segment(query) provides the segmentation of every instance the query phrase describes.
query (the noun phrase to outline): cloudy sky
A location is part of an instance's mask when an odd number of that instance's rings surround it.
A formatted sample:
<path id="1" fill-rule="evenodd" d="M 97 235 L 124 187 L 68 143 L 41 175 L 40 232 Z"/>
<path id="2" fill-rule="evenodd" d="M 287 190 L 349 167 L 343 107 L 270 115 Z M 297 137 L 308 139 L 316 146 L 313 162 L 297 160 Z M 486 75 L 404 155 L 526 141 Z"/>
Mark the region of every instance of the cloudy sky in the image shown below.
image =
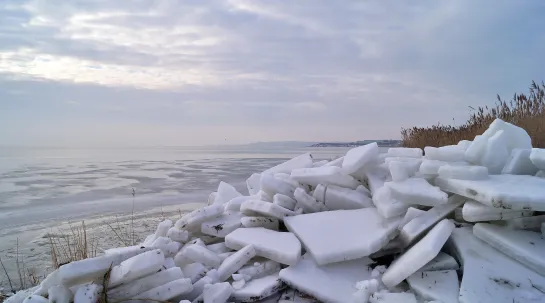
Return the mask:
<path id="1" fill-rule="evenodd" d="M 212 0 L 0 0 L 0 145 L 192 145 L 290 140 L 319 141 L 337 141 L 380 138 L 398 138 L 401 127 L 442 123 L 461 123 L 470 112 L 469 106 L 494 104 L 496 94 L 508 97 L 517 92 L 524 92 L 532 80 L 545 80 L 545 3 L 541 0 L 504 0 L 351 1 L 311 0 L 286 1 Z"/>

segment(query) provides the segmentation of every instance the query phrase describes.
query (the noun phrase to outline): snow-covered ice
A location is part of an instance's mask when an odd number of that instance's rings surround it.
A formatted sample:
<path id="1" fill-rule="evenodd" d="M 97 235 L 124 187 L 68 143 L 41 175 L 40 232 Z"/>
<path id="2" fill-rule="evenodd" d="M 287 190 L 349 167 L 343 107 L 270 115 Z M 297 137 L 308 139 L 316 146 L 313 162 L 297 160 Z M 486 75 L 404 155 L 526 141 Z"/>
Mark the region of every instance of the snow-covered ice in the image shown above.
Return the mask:
<path id="1" fill-rule="evenodd" d="M 103 290 L 103 286 L 102 285 L 94 284 L 85 284 L 78 287 L 78 288 L 74 295 L 74 302 L 77 303 L 93 303 L 98 302 L 100 296 Z"/>
<path id="2" fill-rule="evenodd" d="M 444 303 L 458 303 L 459 291 L 459 287 L 458 276 L 455 270 L 443 270 L 441 271 L 426 271 L 418 272 L 408 277 L 407 281 L 410 286 L 415 292 L 417 294 L 424 299 L 429 300 L 437 300 Z"/>
<path id="3" fill-rule="evenodd" d="M 426 213 L 426 211 L 425 210 L 421 210 L 413 207 L 409 207 L 406 212 L 404 216 L 399 225 L 398 229 L 400 229 L 400 231 L 403 227 L 404 226 L 413 219 L 422 214 Z"/>
<path id="4" fill-rule="evenodd" d="M 437 187 L 430 185 L 426 180 L 419 178 L 411 178 L 401 182 L 389 182 L 384 185 L 389 187 L 393 198 L 409 205 L 418 205 L 433 206 L 447 203 L 448 195 L 442 191 Z"/>
<path id="5" fill-rule="evenodd" d="M 293 211 L 279 206 L 273 203 L 257 200 L 248 200 L 241 205 L 241 212 L 249 216 L 254 216 L 255 214 L 259 214 L 263 216 L 276 218 L 277 219 L 282 220 L 286 217 L 296 215 Z"/>
<path id="6" fill-rule="evenodd" d="M 388 287 L 394 287 L 421 268 L 438 255 L 439 252 L 449 237 L 454 228 L 454 224 L 446 219 L 440 222 L 421 240 L 413 246 L 405 253 L 393 262 L 391 266 L 387 270 L 382 277 L 383 283 Z"/>
<path id="7" fill-rule="evenodd" d="M 55 285 L 57 286 L 50 287 L 48 290 L 48 296 L 49 302 L 54 303 L 69 303 L 74 300 L 73 299 L 73 294 L 70 290 L 70 289 L 65 286 L 61 285 Z"/>
<path id="8" fill-rule="evenodd" d="M 279 232 L 259 227 L 257 228 L 244 228 L 238 229 L 225 237 L 226 246 L 232 249 L 238 250 L 248 245 L 253 245 L 256 251 L 256 255 L 288 265 L 293 265 L 299 260 L 301 253 L 301 244 L 297 238 L 293 233 L 285 232 Z"/>
<path id="9" fill-rule="evenodd" d="M 514 230 L 499 226 L 483 223 L 479 223 L 473 226 L 473 232 L 475 236 L 503 253 L 527 266 L 545 277 L 545 241 L 542 237 L 541 233 L 532 231 Z"/>
<path id="10" fill-rule="evenodd" d="M 526 217 L 532 216 L 534 212 L 530 211 L 513 210 L 509 209 L 499 208 L 495 208 L 475 201 L 469 200 L 464 205 L 462 209 L 462 213 L 464 221 L 472 222 L 513 219 L 513 218 Z"/>
<path id="11" fill-rule="evenodd" d="M 277 272 L 275 274 L 252 280 L 248 282 L 240 289 L 236 289 L 232 292 L 231 296 L 231 300 L 234 300 L 238 302 L 254 302 L 268 297 L 283 290 L 286 286 L 280 279 Z"/>
<path id="12" fill-rule="evenodd" d="M 545 211 L 545 179 L 522 175 L 491 175 L 488 179 L 482 180 L 464 180 L 436 178 L 435 184 L 445 191 L 457 194 L 496 208 L 501 208 L 517 210 L 540 211 Z"/>
<path id="13" fill-rule="evenodd" d="M 48 299 L 45 298 L 41 296 L 37 295 L 30 295 L 24 299 L 23 303 L 47 303 L 49 302 Z"/>
<path id="14" fill-rule="evenodd" d="M 363 258 L 320 266 L 316 263 L 310 255 L 306 253 L 296 265 L 284 269 L 280 271 L 280 278 L 291 287 L 310 295 L 323 302 L 340 303 L 344 303 L 351 302 L 352 294 L 356 291 L 355 284 L 360 281 L 370 279 L 372 270 L 368 265 L 374 262 L 370 259 L 365 257 Z"/>
<path id="15" fill-rule="evenodd" d="M 356 210 L 341 210 L 302 215 L 291 217 L 285 219 L 286 227 L 300 239 L 305 248 L 320 265 L 365 257 L 381 249 L 398 233 L 397 229 L 400 219 L 384 219 L 375 208 L 365 208 Z"/>
<path id="16" fill-rule="evenodd" d="M 444 161 L 434 160 L 424 159 L 421 164 L 419 168 L 419 172 L 422 174 L 431 175 L 437 175 L 438 173 L 439 168 L 442 166 L 448 165 L 449 163 Z"/>
<path id="17" fill-rule="evenodd" d="M 140 278 L 160 270 L 165 260 L 165 256 L 161 250 L 152 250 L 126 260 L 119 265 L 112 268 L 110 274 L 109 283 L 109 287 L 113 287 L 121 284 L 130 281 Z"/>
<path id="18" fill-rule="evenodd" d="M 185 215 L 180 219 L 175 224 L 177 228 L 181 229 L 185 229 L 191 231 L 196 230 L 200 230 L 201 225 L 203 222 L 213 218 L 223 213 L 224 211 L 224 204 L 213 204 L 208 206 L 198 209 L 190 213 Z"/>

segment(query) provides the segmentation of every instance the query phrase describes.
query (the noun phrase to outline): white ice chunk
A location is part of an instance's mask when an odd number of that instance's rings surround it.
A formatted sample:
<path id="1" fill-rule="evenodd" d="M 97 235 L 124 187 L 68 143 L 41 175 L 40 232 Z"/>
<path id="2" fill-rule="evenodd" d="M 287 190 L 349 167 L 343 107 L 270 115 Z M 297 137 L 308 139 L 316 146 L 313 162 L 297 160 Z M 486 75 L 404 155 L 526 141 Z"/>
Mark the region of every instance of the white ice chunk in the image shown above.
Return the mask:
<path id="1" fill-rule="evenodd" d="M 231 284 L 234 290 L 237 290 L 243 288 L 246 283 L 247 282 L 243 279 L 237 281 L 233 281 Z"/>
<path id="2" fill-rule="evenodd" d="M 247 265 L 241 268 L 238 272 L 240 275 L 244 276 L 247 281 L 252 279 L 257 278 L 263 277 L 280 271 L 281 267 L 280 263 L 271 260 L 267 260 L 256 265 L 255 264 Z"/>
<path id="3" fill-rule="evenodd" d="M 141 293 L 162 285 L 172 281 L 184 278 L 182 271 L 179 267 L 174 267 L 169 269 L 160 271 L 160 272 L 147 276 L 141 278 L 126 284 L 121 285 L 118 287 L 108 290 L 107 294 L 109 299 L 117 301 L 129 299 Z"/>
<path id="4" fill-rule="evenodd" d="M 279 278 L 278 273 L 275 274 L 256 279 L 251 280 L 250 282 L 246 283 L 244 287 L 240 289 L 235 289 L 231 295 L 231 299 L 240 302 L 252 302 L 267 298 L 284 289 L 286 286 Z"/>
<path id="5" fill-rule="evenodd" d="M 279 228 L 279 220 L 275 218 L 261 217 L 250 217 L 249 216 L 241 218 L 241 222 L 243 226 L 248 228 L 253 227 L 261 227 L 273 230 L 278 230 Z"/>
<path id="6" fill-rule="evenodd" d="M 393 198 L 409 205 L 418 205 L 433 206 L 447 203 L 448 195 L 437 187 L 430 185 L 426 180 L 418 178 L 413 178 L 400 182 L 389 182 L 384 185 L 389 187 Z"/>
<path id="7" fill-rule="evenodd" d="M 158 250 L 149 251 L 126 260 L 119 265 L 112 268 L 109 279 L 109 287 L 114 287 L 123 283 L 125 283 L 156 272 L 161 269 L 166 257 L 161 250 L 157 249 Z"/>
<path id="8" fill-rule="evenodd" d="M 334 166 L 329 166 L 327 167 L 323 167 L 303 169 L 296 169 L 291 172 L 291 177 L 295 180 L 301 183 L 307 184 L 312 186 L 316 186 L 319 184 L 330 184 L 355 189 L 361 184 L 351 176 L 344 173 L 341 168 Z"/>
<path id="9" fill-rule="evenodd" d="M 311 213 L 325 211 L 326 207 L 324 203 L 322 202 L 317 201 L 314 197 L 307 194 L 303 189 L 299 188 L 296 188 L 294 196 L 298 206 L 302 207 L 305 213 Z"/>
<path id="10" fill-rule="evenodd" d="M 204 303 L 223 303 L 227 302 L 233 291 L 233 289 L 228 282 L 219 283 L 206 285 L 204 287 L 203 295 Z"/>
<path id="11" fill-rule="evenodd" d="M 244 228 L 238 229 L 225 237 L 226 246 L 232 249 L 238 250 L 248 245 L 253 245 L 255 249 L 257 256 L 261 256 L 278 262 L 283 264 L 292 265 L 296 263 L 299 259 L 301 254 L 301 244 L 294 234 L 286 232 L 279 232 L 257 227 L 259 228 Z"/>
<path id="12" fill-rule="evenodd" d="M 213 252 L 206 248 L 199 245 L 194 244 L 187 247 L 181 252 L 189 259 L 195 262 L 204 264 L 204 265 L 216 268 L 221 264 L 219 257 Z"/>
<path id="13" fill-rule="evenodd" d="M 174 258 L 166 258 L 164 263 L 163 266 L 164 269 L 168 269 L 171 268 L 176 267 L 176 265 L 173 259 Z"/>
<path id="14" fill-rule="evenodd" d="M 257 197 L 255 196 L 242 196 L 234 198 L 225 204 L 225 211 L 240 211 L 241 204 L 244 202 L 248 200 L 254 199 Z"/>
<path id="15" fill-rule="evenodd" d="M 182 271 L 184 275 L 184 277 L 189 278 L 191 279 L 192 283 L 194 283 L 205 275 L 207 271 L 206 267 L 203 264 L 199 263 L 192 263 L 190 264 L 185 265 L 182 267 Z"/>
<path id="16" fill-rule="evenodd" d="M 454 229 L 447 245 L 461 263 L 464 271 L 460 289 L 460 302 L 469 303 L 488 302 L 501 303 L 524 302 L 533 302 L 527 299 L 530 294 L 538 294 L 537 298 L 543 298 L 543 292 L 545 288 L 545 277 L 499 251 L 474 236 L 471 228 L 466 227 Z"/>
<path id="17" fill-rule="evenodd" d="M 350 174 L 357 172 L 361 168 L 378 156 L 379 152 L 379 148 L 376 142 L 366 145 L 357 147 L 352 149 L 347 152 L 343 160 L 342 169 L 345 173 Z"/>
<path id="18" fill-rule="evenodd" d="M 496 220 L 501 220 L 532 216 L 534 212 L 530 211 L 513 210 L 500 208 L 495 208 L 475 201 L 469 200 L 464 205 L 462 209 L 462 215 L 464 220 L 470 222 L 474 222 Z"/>
<path id="19" fill-rule="evenodd" d="M 368 207 L 372 207 L 373 205 L 371 198 L 367 195 L 358 191 L 333 185 L 323 185 L 319 184 L 314 191 L 313 197 L 326 205 L 326 209 L 331 210 L 352 209 L 356 209 Z"/>
<path id="20" fill-rule="evenodd" d="M 254 195 L 258 193 L 260 189 L 260 184 L 261 174 L 255 173 L 251 175 L 246 181 L 247 188 L 250 195 Z"/>
<path id="21" fill-rule="evenodd" d="M 241 212 L 249 216 L 254 216 L 255 214 L 259 214 L 264 216 L 276 218 L 280 220 L 284 220 L 284 217 L 296 215 L 293 211 L 284 208 L 272 203 L 264 201 L 254 200 L 250 200 L 245 202 L 241 206 Z"/>
<path id="22" fill-rule="evenodd" d="M 74 298 L 74 303 L 94 303 L 98 302 L 103 289 L 103 285 L 93 284 L 85 284 L 81 286 L 80 286 L 75 293 Z"/>
<path id="23" fill-rule="evenodd" d="M 273 197 L 277 193 L 292 197 L 296 187 L 295 187 L 288 183 L 271 175 L 267 174 L 261 174 L 261 178 L 260 182 L 262 191 L 266 192 L 269 196 Z"/>
<path id="24" fill-rule="evenodd" d="M 464 161 L 465 157 L 465 150 L 457 145 L 447 145 L 449 146 L 435 147 L 426 146 L 424 149 L 425 157 L 426 159 L 444 161 L 449 162 Z"/>
<path id="25" fill-rule="evenodd" d="M 533 148 L 531 151 L 530 155 L 530 159 L 535 166 L 539 169 L 541 170 L 545 170 L 545 149 Z"/>
<path id="26" fill-rule="evenodd" d="M 24 299 L 23 303 L 47 303 L 49 302 L 48 299 L 45 298 L 41 296 L 35 295 L 30 295 Z"/>
<path id="27" fill-rule="evenodd" d="M 328 167 L 326 166 L 331 166 L 342 167 L 342 164 L 344 160 L 344 156 L 342 156 L 323 165 L 323 166 Z"/>
<path id="28" fill-rule="evenodd" d="M 417 241 L 432 228 L 436 224 L 466 202 L 466 198 L 455 195 L 449 198 L 449 202 L 446 204 L 436 206 L 430 209 L 423 214 L 414 218 L 401 228 L 399 238 L 404 245 L 408 246 Z"/>
<path id="29" fill-rule="evenodd" d="M 320 303 L 320 302 L 311 296 L 300 292 L 298 290 L 291 288 L 287 288 L 282 294 L 278 303 Z"/>
<path id="30" fill-rule="evenodd" d="M 222 262 L 230 256 L 234 254 L 236 252 L 230 251 L 232 252 L 221 253 L 223 254 L 218 254 L 218 256 L 221 262 Z"/>
<path id="31" fill-rule="evenodd" d="M 417 301 L 415 295 L 411 293 L 394 293 L 382 292 L 378 292 L 374 294 L 369 298 L 369 303 L 402 303 L 400 302 L 407 303 L 417 303 Z"/>
<path id="32" fill-rule="evenodd" d="M 373 261 L 366 257 L 349 261 L 339 262 L 321 266 L 317 265 L 309 254 L 305 254 L 297 264 L 281 270 L 279 276 L 285 282 L 291 287 L 314 297 L 320 301 L 334 303 L 344 303 L 351 302 L 352 294 L 356 291 L 355 284 L 360 281 L 370 279 L 372 270 L 369 266 Z"/>
<path id="33" fill-rule="evenodd" d="M 205 285 L 209 284 L 213 284 L 214 282 L 211 277 L 205 276 L 196 281 L 193 285 L 193 289 L 189 292 L 182 295 L 181 298 L 186 299 L 192 301 L 196 299 L 197 297 L 201 296 L 204 289 Z"/>
<path id="34" fill-rule="evenodd" d="M 104 254 L 109 256 L 116 255 L 120 256 L 121 255 L 128 256 L 125 258 L 129 258 L 137 255 L 144 252 L 149 251 L 154 249 L 150 247 L 145 247 L 141 245 L 132 245 L 134 246 L 122 247 L 107 249 L 104 252 Z M 114 265 L 120 264 L 119 263 L 124 260 L 121 260 L 115 264 Z M 154 234 L 150 235 L 154 237 Z"/>
<path id="35" fill-rule="evenodd" d="M 510 229 L 523 230 L 529 230 L 539 232 L 542 224 L 545 223 L 545 215 L 539 215 L 537 216 L 523 217 L 506 220 L 502 222 L 495 222 L 506 227 Z"/>
<path id="36" fill-rule="evenodd" d="M 365 257 L 379 250 L 389 242 L 397 233 L 399 219 L 384 219 L 374 207 L 355 210 L 341 210 L 302 215 L 286 218 L 285 223 L 286 227 L 300 239 L 309 253 L 313 256 L 317 263 L 321 265 Z"/>
<path id="37" fill-rule="evenodd" d="M 488 137 L 480 135 L 477 135 L 469 147 L 466 149 L 465 154 L 465 160 L 470 162 L 474 164 L 480 164 L 482 158 L 486 151 L 488 141 Z"/>
<path id="38" fill-rule="evenodd" d="M 526 149 L 532 148 L 531 139 L 527 132 L 522 128 L 506 122 L 500 119 L 495 119 L 490 125 L 488 129 L 482 135 L 489 138 L 496 134 L 500 130 L 504 131 L 507 141 L 508 145 L 508 149 L 511 150 L 515 148 L 519 148 Z"/>
<path id="39" fill-rule="evenodd" d="M 439 252 L 449 237 L 454 228 L 454 224 L 445 219 L 440 222 L 420 241 L 413 246 L 405 253 L 393 262 L 391 266 L 387 270 L 382 277 L 382 280 L 385 285 L 390 288 L 396 286 L 409 276 L 417 271 L 438 255 Z"/>
<path id="40" fill-rule="evenodd" d="M 164 237 L 159 237 L 155 239 L 155 240 L 150 246 L 154 248 L 160 249 L 166 257 L 174 256 L 179 250 L 180 248 L 180 243 L 177 242 L 173 242 L 170 238 Z"/>
<path id="41" fill-rule="evenodd" d="M 460 141 L 459 141 L 457 145 L 461 148 L 464 148 L 462 149 L 467 150 L 467 148 L 471 145 L 472 141 L 466 140 L 462 140 Z"/>
<path id="42" fill-rule="evenodd" d="M 214 201 L 214 204 L 224 204 L 237 197 L 239 197 L 243 195 L 237 191 L 233 186 L 225 182 L 221 181 L 218 187 L 217 194 Z"/>
<path id="43" fill-rule="evenodd" d="M 370 196 L 372 195 L 369 189 L 363 185 L 359 185 L 356 189 L 356 191 L 360 192 L 360 193 L 364 194 L 368 197 L 372 197 Z"/>
<path id="44" fill-rule="evenodd" d="M 322 161 L 318 161 L 313 163 L 313 167 L 320 167 L 330 162 L 327 160 L 320 160 Z"/>
<path id="45" fill-rule="evenodd" d="M 277 205 L 290 210 L 294 210 L 295 206 L 297 202 L 292 198 L 288 196 L 280 194 L 276 194 L 273 198 L 273 203 Z"/>
<path id="46" fill-rule="evenodd" d="M 272 196 L 265 192 L 261 190 L 252 198 L 255 199 L 268 202 L 273 202 L 273 196 Z"/>
<path id="47" fill-rule="evenodd" d="M 458 303 L 459 289 L 458 276 L 455 270 L 448 270 L 444 271 L 433 271 L 419 272 L 412 275 L 407 278 L 407 281 L 414 292 L 426 300 L 438 300 L 444 303 Z"/>
<path id="48" fill-rule="evenodd" d="M 545 211 L 545 179 L 537 178 L 533 176 L 519 175 L 491 175 L 487 180 L 464 180 L 437 178 L 434 183 L 445 191 L 461 195 L 493 207 L 517 210 L 526 210 Z"/>
<path id="49" fill-rule="evenodd" d="M 160 286 L 151 289 L 141 293 L 134 297 L 134 299 L 141 300 L 146 299 L 152 301 L 167 301 L 182 294 L 190 292 L 193 288 L 192 284 L 190 279 L 186 279 L 182 278 L 177 280 L 172 281 Z"/>
<path id="50" fill-rule="evenodd" d="M 372 201 L 381 215 L 386 218 L 391 218 L 402 215 L 406 212 L 409 207 L 409 205 L 398 200 L 393 198 L 390 187 L 384 186 L 377 190 L 373 196 Z M 390 183 L 389 181 L 384 184 Z"/>
<path id="51" fill-rule="evenodd" d="M 529 231 L 517 230 L 512 230 L 491 224 L 479 223 L 473 227 L 473 232 L 476 237 L 482 240 L 503 253 L 512 258 L 527 266 L 545 277 L 545 241 L 542 237 L 541 233 Z"/>
<path id="52" fill-rule="evenodd" d="M 545 178 L 545 170 L 541 170 L 539 171 L 534 175 L 537 177 L 541 178 Z"/>
<path id="53" fill-rule="evenodd" d="M 409 171 L 405 162 L 397 161 L 391 161 L 389 164 L 390 173 L 392 177 L 392 181 L 396 182 L 403 181 L 411 177 L 412 176 L 410 171 Z"/>
<path id="54" fill-rule="evenodd" d="M 50 303 L 67 303 L 71 302 L 73 298 L 73 294 L 70 290 L 70 289 L 65 286 L 61 285 L 55 285 L 57 286 L 50 287 L 48 291 L 48 298 Z"/>
<path id="55" fill-rule="evenodd" d="M 222 238 L 231 232 L 241 227 L 242 227 L 241 219 L 243 216 L 243 214 L 237 211 L 226 211 L 221 215 L 215 218 L 206 221 L 201 224 L 201 232 L 208 235 Z"/>
<path id="56" fill-rule="evenodd" d="M 423 160 L 420 166 L 419 171 L 421 174 L 430 175 L 437 175 L 438 173 L 439 168 L 443 166 L 448 165 L 448 162 L 443 161 L 424 159 L 426 160 Z"/>
<path id="57" fill-rule="evenodd" d="M 370 192 L 374 195 L 375 195 L 380 188 L 383 187 L 386 180 L 389 175 L 388 172 L 385 172 L 379 169 L 375 169 L 365 175 L 366 178 L 368 183 Z"/>
<path id="58" fill-rule="evenodd" d="M 411 207 L 409 207 L 405 215 L 399 225 L 398 229 L 400 229 L 400 230 L 409 222 L 416 217 L 425 213 L 426 213 L 426 211 Z"/>
<path id="59" fill-rule="evenodd" d="M 187 242 L 189 238 L 189 234 L 188 231 L 184 230 L 181 230 L 175 227 L 173 227 L 169 229 L 167 233 L 167 237 L 171 239 L 173 241 L 175 241 L 183 243 Z"/>
<path id="60" fill-rule="evenodd" d="M 508 148 L 508 140 L 506 135 L 502 129 L 493 135 L 488 140 L 485 152 L 482 158 L 480 163 L 488 168 L 490 174 L 499 174 L 502 170 L 505 165 L 508 158 L 509 158 L 510 152 Z"/>
<path id="61" fill-rule="evenodd" d="M 438 168 L 438 173 L 439 177 L 466 180 L 482 180 L 488 178 L 488 168 L 483 166 L 457 166 L 445 165 Z"/>
<path id="62" fill-rule="evenodd" d="M 502 170 L 501 174 L 526 175 L 534 175 L 539 169 L 534 165 L 530 159 L 531 149 L 513 149 Z"/>
<path id="63" fill-rule="evenodd" d="M 176 223 L 176 227 L 179 229 L 183 229 L 192 231 L 196 230 L 200 230 L 201 225 L 203 222 L 213 218 L 223 213 L 224 211 L 224 206 L 221 204 L 213 204 L 193 211 L 185 215 L 180 219 Z"/>
<path id="64" fill-rule="evenodd" d="M 309 168 L 313 167 L 313 158 L 310 153 L 306 153 L 289 160 L 276 166 L 264 171 L 264 173 L 274 174 L 279 173 L 290 173 L 293 169 Z"/>
<path id="65" fill-rule="evenodd" d="M 432 260 L 427 264 L 420 269 L 419 272 L 431 271 L 448 270 L 458 270 L 459 266 L 455 259 L 451 256 L 443 252 L 439 252 L 439 254 Z"/>
<path id="66" fill-rule="evenodd" d="M 389 148 L 387 154 L 390 157 L 403 157 L 420 158 L 423 156 L 423 152 L 421 148 L 411 148 L 396 147 L 392 148 Z"/>
<path id="67" fill-rule="evenodd" d="M 251 259 L 256 256 L 256 252 L 253 245 L 247 245 L 224 260 L 218 269 L 218 281 L 221 282 L 225 281 L 230 276 L 241 268 Z"/>

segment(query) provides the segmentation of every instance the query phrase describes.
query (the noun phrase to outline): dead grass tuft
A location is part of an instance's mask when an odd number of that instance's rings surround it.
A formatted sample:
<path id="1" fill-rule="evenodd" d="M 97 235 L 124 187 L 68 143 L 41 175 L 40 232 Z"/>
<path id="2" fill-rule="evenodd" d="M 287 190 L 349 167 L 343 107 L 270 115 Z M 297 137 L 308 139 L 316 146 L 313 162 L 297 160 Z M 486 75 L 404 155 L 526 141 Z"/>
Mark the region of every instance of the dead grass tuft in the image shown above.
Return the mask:
<path id="1" fill-rule="evenodd" d="M 63 265 L 71 262 L 94 257 L 97 255 L 98 245 L 98 239 L 94 238 L 88 241 L 86 226 L 84 221 L 82 221 L 81 226 L 74 226 L 70 223 L 70 234 L 66 235 L 54 236 L 53 234 L 49 234 L 50 248 L 51 250 L 52 264 L 54 268 L 58 268 Z"/>

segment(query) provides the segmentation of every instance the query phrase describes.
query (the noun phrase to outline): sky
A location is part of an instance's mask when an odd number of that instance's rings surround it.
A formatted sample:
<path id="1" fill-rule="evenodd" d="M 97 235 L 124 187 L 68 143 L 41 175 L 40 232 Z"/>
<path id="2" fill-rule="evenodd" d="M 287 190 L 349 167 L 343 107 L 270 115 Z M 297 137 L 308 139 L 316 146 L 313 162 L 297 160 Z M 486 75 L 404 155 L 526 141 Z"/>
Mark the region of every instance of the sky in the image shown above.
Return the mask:
<path id="1" fill-rule="evenodd" d="M 472 107 L 495 104 L 497 94 L 508 98 L 517 92 L 526 92 L 532 80 L 545 81 L 545 3 L 541 0 L 425 0 L 421 1 L 305 0 L 292 1 L 206 0 L 0 0 L 0 145 L 63 146 L 125 146 L 239 144 L 261 141 L 347 141 L 369 139 L 400 139 L 400 128 L 438 124 L 461 124 L 468 118 Z"/>

